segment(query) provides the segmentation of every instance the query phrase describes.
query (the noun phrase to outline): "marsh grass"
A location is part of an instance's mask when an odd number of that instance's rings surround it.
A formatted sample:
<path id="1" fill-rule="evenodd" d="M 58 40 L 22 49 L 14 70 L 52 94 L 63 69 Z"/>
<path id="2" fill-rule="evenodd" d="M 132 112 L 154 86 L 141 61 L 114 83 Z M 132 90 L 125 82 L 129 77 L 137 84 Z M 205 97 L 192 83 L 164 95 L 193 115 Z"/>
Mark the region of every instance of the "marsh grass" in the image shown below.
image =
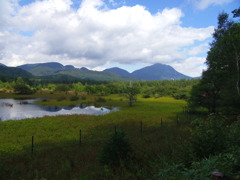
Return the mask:
<path id="1" fill-rule="evenodd" d="M 0 122 L 0 156 L 1 160 L 0 171 L 4 179 L 17 179 L 21 178 L 28 179 L 39 179 L 43 178 L 50 179 L 114 179 L 143 179 L 147 179 L 156 173 L 161 163 L 157 167 L 154 162 L 163 162 L 166 158 L 168 161 L 179 162 L 186 156 L 185 149 L 188 144 L 184 144 L 189 137 L 189 130 L 184 125 L 184 117 L 182 114 L 183 107 L 186 106 L 186 102 L 168 97 L 156 98 L 139 98 L 133 107 L 129 107 L 126 101 L 120 96 L 116 96 L 103 97 L 108 101 L 104 102 L 97 102 L 101 106 L 116 106 L 120 107 L 120 111 L 100 116 L 76 115 L 38 118 L 15 121 Z M 124 130 L 133 150 L 134 158 L 130 163 L 131 167 L 130 169 L 123 166 L 116 169 L 101 165 L 97 160 L 102 148 L 110 136 L 114 131 L 115 127 L 119 130 Z M 32 156 L 31 152 L 31 137 L 34 136 L 34 152 Z M 82 142 L 79 146 L 79 132 L 81 128 L 82 134 Z M 53 99 L 44 103 L 51 104 L 60 103 Z M 176 119 L 178 113 L 181 123 L 177 125 Z M 87 97 L 86 99 L 94 102 L 94 97 Z M 68 102 L 68 98 L 62 102 L 65 106 Z M 142 132 L 140 132 L 140 122 L 142 122 Z M 80 99 L 73 103 L 83 102 Z M 161 117 L 164 121 L 161 127 Z"/>

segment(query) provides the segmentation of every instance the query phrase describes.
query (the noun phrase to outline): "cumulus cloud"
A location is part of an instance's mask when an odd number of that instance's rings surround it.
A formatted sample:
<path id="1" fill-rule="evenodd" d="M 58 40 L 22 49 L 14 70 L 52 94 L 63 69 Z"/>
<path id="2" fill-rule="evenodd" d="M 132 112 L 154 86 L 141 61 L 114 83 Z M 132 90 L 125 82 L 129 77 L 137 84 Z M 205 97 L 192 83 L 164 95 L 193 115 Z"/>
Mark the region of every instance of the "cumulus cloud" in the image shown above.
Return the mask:
<path id="1" fill-rule="evenodd" d="M 185 66 L 191 65 L 190 71 L 201 73 L 200 68 L 194 69 L 194 64 L 199 62 L 197 55 L 204 49 L 204 45 L 213 32 L 213 27 L 199 28 L 182 27 L 181 24 L 182 11 L 177 8 L 167 9 L 152 15 L 144 6 L 136 5 L 131 7 L 127 6 L 111 9 L 101 0 L 83 0 L 78 9 L 72 9 L 72 0 L 47 0 L 37 1 L 31 4 L 24 6 L 18 6 L 10 0 L 6 0 L 8 9 L 0 19 L 8 18 L 8 21 L 3 21 L 4 25 L 0 32 L 0 62 L 5 64 L 14 66 L 26 63 L 57 61 L 63 64 L 71 64 L 77 67 L 84 66 L 90 68 L 101 69 L 102 66 L 116 63 L 133 65 L 138 64 L 145 64 L 162 63 L 174 65 L 180 69 L 181 63 Z M 185 72 L 185 74 L 191 74 L 191 72 Z M 198 45 L 194 44 L 198 41 Z M 191 56 L 196 56 L 192 59 Z"/>
<path id="2" fill-rule="evenodd" d="M 207 59 L 202 57 L 198 57 L 192 56 L 194 57 L 190 57 L 182 61 L 180 62 L 182 63 L 176 62 L 175 61 L 172 65 L 176 70 L 180 72 L 188 75 L 192 77 L 197 77 L 201 76 L 202 71 L 207 69 L 205 68 L 207 68 L 205 63 L 204 63 L 206 60 Z"/>
<path id="3" fill-rule="evenodd" d="M 207 8 L 212 5 L 221 5 L 232 2 L 234 0 L 192 0 L 197 9 L 198 9 L 202 10 Z"/>

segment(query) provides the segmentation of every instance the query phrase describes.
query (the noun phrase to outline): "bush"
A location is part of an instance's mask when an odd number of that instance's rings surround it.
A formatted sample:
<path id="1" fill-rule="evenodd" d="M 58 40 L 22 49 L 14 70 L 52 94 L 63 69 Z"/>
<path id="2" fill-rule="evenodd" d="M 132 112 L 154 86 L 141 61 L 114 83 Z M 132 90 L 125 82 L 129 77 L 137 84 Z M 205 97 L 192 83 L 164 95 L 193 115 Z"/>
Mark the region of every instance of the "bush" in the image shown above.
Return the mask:
<path id="1" fill-rule="evenodd" d="M 132 149 L 129 142 L 125 137 L 125 133 L 121 131 L 113 133 L 103 148 L 99 157 L 99 160 L 101 164 L 110 166 L 111 167 L 121 166 L 121 163 L 125 163 L 129 161 L 132 153 Z"/>
<path id="2" fill-rule="evenodd" d="M 152 96 L 149 94 L 143 94 L 142 97 L 145 98 L 150 98 Z"/>
<path id="3" fill-rule="evenodd" d="M 14 92 L 17 94 L 25 94 L 23 95 L 28 94 L 32 94 L 35 92 L 27 85 L 23 84 L 19 84 L 15 83 L 13 86 Z"/>
<path id="4" fill-rule="evenodd" d="M 227 134 L 229 135 L 229 141 L 230 139 L 229 146 L 233 145 L 231 146 L 239 146 L 240 148 L 240 120 L 237 121 L 235 121 L 232 125 L 231 123 L 230 130 L 231 133 Z"/>
<path id="5" fill-rule="evenodd" d="M 235 177 L 239 175 L 239 169 L 240 165 L 238 159 L 239 161 L 240 149 L 236 148 L 231 151 L 225 153 L 221 153 L 217 155 L 206 158 L 199 161 L 193 162 L 189 165 L 187 167 L 183 164 L 172 164 L 166 165 L 166 167 L 165 168 L 160 170 L 156 176 L 156 179 L 173 180 L 177 179 L 180 180 L 206 180 L 210 179 L 210 174 L 211 176 L 212 172 L 218 171 L 222 172 L 225 176 L 226 177 Z"/>
<path id="6" fill-rule="evenodd" d="M 195 120 L 193 123 L 192 138 L 192 142 L 193 150 L 195 154 L 198 158 L 206 158 L 212 155 L 223 152 L 227 147 L 228 140 L 227 136 L 228 130 L 228 128 L 226 128 L 225 118 L 217 115 L 211 115 L 205 120 Z"/>

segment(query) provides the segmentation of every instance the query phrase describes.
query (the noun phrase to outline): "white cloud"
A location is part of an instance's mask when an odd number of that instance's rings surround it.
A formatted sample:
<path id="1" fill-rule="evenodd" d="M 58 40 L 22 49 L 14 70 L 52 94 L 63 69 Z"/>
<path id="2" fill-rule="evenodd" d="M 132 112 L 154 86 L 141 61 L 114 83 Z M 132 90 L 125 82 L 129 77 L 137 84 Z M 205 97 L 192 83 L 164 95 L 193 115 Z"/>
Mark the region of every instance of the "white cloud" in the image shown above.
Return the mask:
<path id="1" fill-rule="evenodd" d="M 188 75 L 192 77 L 197 77 L 201 76 L 202 71 L 206 69 L 206 65 L 204 63 L 206 60 L 206 58 L 198 57 L 191 57 L 186 59 L 180 63 L 173 63 L 172 66 L 178 71 L 184 74 Z"/>
<path id="2" fill-rule="evenodd" d="M 207 8 L 212 5 L 221 5 L 229 3 L 233 1 L 234 0 L 192 0 L 197 9 L 198 9 L 202 10 Z"/>
<path id="3" fill-rule="evenodd" d="M 213 32 L 213 27 L 201 28 L 189 28 L 181 26 L 181 18 L 183 14 L 180 9 L 175 8 L 167 9 L 152 15 L 145 7 L 138 5 L 130 7 L 124 6 L 114 9 L 109 9 L 105 3 L 101 0 L 84 0 L 78 9 L 71 9 L 72 4 L 71 0 L 42 0 L 23 7 L 13 5 L 9 2 L 7 6 L 12 5 L 7 12 L 4 12 L 9 21 L 4 21 L 4 28 L 0 30 L 0 62 L 5 64 L 14 66 L 26 63 L 57 61 L 63 64 L 71 64 L 77 67 L 84 67 L 99 69 L 105 65 L 114 64 L 128 64 L 132 65 L 162 63 L 173 65 L 180 67 L 181 62 L 187 63 L 183 60 L 188 58 L 188 63 L 196 63 L 196 56 L 200 50 L 204 50 L 204 45 Z M 191 74 L 191 72 L 202 73 L 192 65 L 193 69 L 189 68 L 189 71 L 184 74 Z M 199 47 L 193 48 L 197 41 Z M 8 14 L 15 14 L 13 17 Z M 33 32 L 27 36 L 28 32 Z M 190 56 L 194 56 L 193 60 Z"/>
<path id="4" fill-rule="evenodd" d="M 189 55 L 191 56 L 195 56 L 200 54 L 205 53 L 207 52 L 209 48 L 209 44 L 207 43 L 203 44 L 198 45 L 200 46 L 195 46 L 190 49 L 187 50 Z"/>

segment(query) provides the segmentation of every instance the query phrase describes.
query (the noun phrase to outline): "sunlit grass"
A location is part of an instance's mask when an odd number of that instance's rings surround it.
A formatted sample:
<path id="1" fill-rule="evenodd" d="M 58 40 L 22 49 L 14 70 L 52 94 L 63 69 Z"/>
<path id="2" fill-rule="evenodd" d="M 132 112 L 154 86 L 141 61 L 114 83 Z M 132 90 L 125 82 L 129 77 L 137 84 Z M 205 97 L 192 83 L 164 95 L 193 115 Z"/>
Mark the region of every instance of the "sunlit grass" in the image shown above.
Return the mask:
<path id="1" fill-rule="evenodd" d="M 7 168 L 13 168 L 12 164 L 15 164 L 15 169 L 19 169 L 20 172 L 9 173 L 23 176 L 27 176 L 31 179 L 36 177 L 36 170 L 41 177 L 54 178 L 54 170 L 60 174 L 55 177 L 66 177 L 66 173 L 70 173 L 74 177 L 97 177 L 101 173 L 105 174 L 97 160 L 97 157 L 103 144 L 116 127 L 118 131 L 121 129 L 125 131 L 134 149 L 135 154 L 142 163 L 149 159 L 155 160 L 160 154 L 177 158 L 179 149 L 176 143 L 181 142 L 188 132 L 176 127 L 176 120 L 177 114 L 181 114 L 184 106 L 186 106 L 186 102 L 181 100 L 176 100 L 170 97 L 153 98 L 145 99 L 139 97 L 136 103 L 134 103 L 133 107 L 129 107 L 126 99 L 122 96 L 115 95 L 104 97 L 107 101 L 103 103 L 96 103 L 101 106 L 114 106 L 120 107 L 119 111 L 104 115 L 98 116 L 76 115 L 49 117 L 12 121 L 0 122 L 0 157 L 10 159 L 4 161 Z M 31 159 L 31 139 L 34 135 L 34 160 Z M 79 131 L 82 130 L 82 145 L 79 147 Z M 59 105 L 58 100 L 50 100 L 50 104 L 55 103 Z M 32 173 L 28 174 L 27 168 L 33 169 Z M 87 97 L 89 99 L 94 103 L 94 97 Z M 47 167 L 52 169 L 53 173 L 46 169 Z M 67 99 L 62 102 L 67 106 Z M 142 133 L 140 127 L 140 122 L 142 122 Z M 161 127 L 161 118 L 163 121 L 163 127 Z M 22 159 L 27 162 L 22 163 Z M 142 175 L 146 173 L 143 170 Z"/>

